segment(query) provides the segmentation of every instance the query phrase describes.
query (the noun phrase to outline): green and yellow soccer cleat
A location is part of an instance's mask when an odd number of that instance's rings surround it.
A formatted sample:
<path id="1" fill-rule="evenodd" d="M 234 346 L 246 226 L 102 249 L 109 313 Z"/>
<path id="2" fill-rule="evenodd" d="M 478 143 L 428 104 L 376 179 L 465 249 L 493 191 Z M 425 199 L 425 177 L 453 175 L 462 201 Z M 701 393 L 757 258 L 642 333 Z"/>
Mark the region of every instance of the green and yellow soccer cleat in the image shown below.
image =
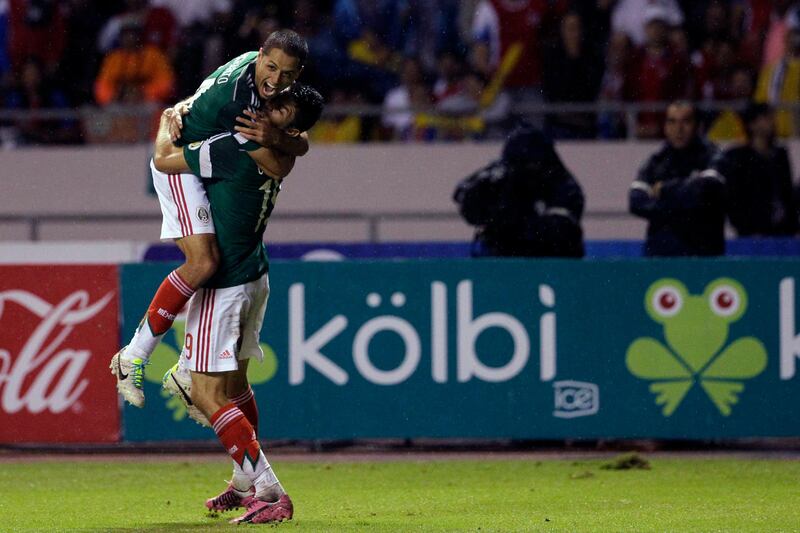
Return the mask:
<path id="1" fill-rule="evenodd" d="M 174 364 L 164 375 L 162 379 L 162 388 L 172 395 L 179 398 L 186 407 L 188 416 L 193 420 L 199 424 L 206 427 L 211 427 L 207 418 L 193 403 L 191 399 L 191 376 L 189 372 L 180 368 L 178 364 Z"/>
<path id="2" fill-rule="evenodd" d="M 116 376 L 117 382 L 117 390 L 127 402 L 136 407 L 141 408 L 145 405 L 145 398 L 143 389 L 144 371 L 144 367 L 150 363 L 140 358 L 135 358 L 129 361 L 121 356 L 126 348 L 123 348 L 113 356 L 110 365 L 111 372 Z"/>

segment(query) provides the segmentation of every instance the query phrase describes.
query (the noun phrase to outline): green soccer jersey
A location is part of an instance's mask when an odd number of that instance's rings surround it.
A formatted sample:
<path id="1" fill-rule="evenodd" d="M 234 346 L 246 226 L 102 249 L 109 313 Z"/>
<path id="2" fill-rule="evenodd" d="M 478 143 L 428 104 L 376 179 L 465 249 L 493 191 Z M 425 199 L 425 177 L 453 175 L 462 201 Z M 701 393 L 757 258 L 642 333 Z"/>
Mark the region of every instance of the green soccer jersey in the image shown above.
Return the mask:
<path id="1" fill-rule="evenodd" d="M 257 110 L 263 105 L 255 83 L 255 62 L 259 52 L 248 52 L 237 57 L 219 68 L 203 81 L 193 96 L 188 101 L 191 110 L 183 119 L 183 127 L 178 145 L 182 146 L 190 143 L 202 141 L 222 132 L 230 132 L 244 150 L 252 151 L 261 147 L 256 143 L 249 141 L 235 131 L 236 117 L 242 115 L 245 109 Z"/>
<path id="2" fill-rule="evenodd" d="M 221 288 L 239 285 L 258 279 L 268 271 L 268 262 L 263 240 L 263 235 L 281 186 L 281 182 L 263 173 L 252 159 L 230 133 L 221 133 L 202 142 L 193 143 L 183 148 L 186 161 L 194 174 L 204 178 L 204 185 L 210 202 L 221 260 L 217 271 L 204 287 Z"/>

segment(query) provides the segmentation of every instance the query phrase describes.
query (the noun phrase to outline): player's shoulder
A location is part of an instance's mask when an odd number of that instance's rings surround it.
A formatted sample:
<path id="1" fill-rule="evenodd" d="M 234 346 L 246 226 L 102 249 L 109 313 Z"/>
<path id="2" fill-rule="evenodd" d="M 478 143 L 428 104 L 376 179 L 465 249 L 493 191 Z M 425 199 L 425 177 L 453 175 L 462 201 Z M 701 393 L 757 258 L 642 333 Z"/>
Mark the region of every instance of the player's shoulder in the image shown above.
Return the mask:
<path id="1" fill-rule="evenodd" d="M 234 58 L 227 63 L 218 68 L 215 72 L 213 76 L 216 85 L 224 85 L 235 84 L 248 66 L 257 58 L 258 51 L 251 51 L 240 55 Z"/>

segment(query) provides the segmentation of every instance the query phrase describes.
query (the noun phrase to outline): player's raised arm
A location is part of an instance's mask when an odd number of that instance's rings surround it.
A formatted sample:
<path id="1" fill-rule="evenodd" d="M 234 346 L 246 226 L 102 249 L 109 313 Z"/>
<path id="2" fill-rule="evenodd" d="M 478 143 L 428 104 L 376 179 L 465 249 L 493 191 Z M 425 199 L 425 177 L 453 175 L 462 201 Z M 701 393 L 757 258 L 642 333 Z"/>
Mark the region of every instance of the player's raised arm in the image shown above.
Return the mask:
<path id="1" fill-rule="evenodd" d="M 295 156 L 282 151 L 277 144 L 273 145 L 270 140 L 278 139 L 278 132 L 283 137 L 297 140 L 299 144 L 307 143 L 306 132 L 314 125 L 321 115 L 324 104 L 322 96 L 315 89 L 296 82 L 288 91 L 277 96 L 268 105 L 264 113 L 245 111 L 246 117 L 237 117 L 236 137 L 249 136 L 267 141 L 267 147 L 248 152 L 262 169 L 274 177 L 281 178 L 290 173 L 295 161 Z M 256 142 L 248 137 L 245 142 Z"/>
<path id="2" fill-rule="evenodd" d="M 158 132 L 156 138 L 153 158 L 156 169 L 164 173 L 171 174 L 183 173 L 189 171 L 189 167 L 184 156 L 183 149 L 174 145 L 170 128 L 178 112 L 173 108 L 168 108 L 162 112 Z"/>
<path id="3" fill-rule="evenodd" d="M 236 117 L 237 124 L 234 129 L 245 138 L 269 149 L 273 149 L 289 156 L 300 157 L 304 156 L 309 150 L 308 134 L 304 132 L 298 135 L 292 135 L 271 125 L 268 121 L 258 119 L 259 115 L 249 110 L 244 110 L 244 116 Z"/>

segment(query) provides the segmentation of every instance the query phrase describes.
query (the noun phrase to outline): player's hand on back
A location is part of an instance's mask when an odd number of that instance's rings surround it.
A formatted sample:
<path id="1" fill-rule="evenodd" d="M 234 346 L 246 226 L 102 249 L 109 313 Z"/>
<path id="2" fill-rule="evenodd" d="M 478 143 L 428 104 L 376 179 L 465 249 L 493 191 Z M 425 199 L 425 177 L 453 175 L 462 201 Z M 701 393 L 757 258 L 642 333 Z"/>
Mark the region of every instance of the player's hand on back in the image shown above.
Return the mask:
<path id="1" fill-rule="evenodd" d="M 183 116 L 189 113 L 190 109 L 189 105 L 184 102 L 180 102 L 173 107 L 166 110 L 165 113 L 168 119 L 168 125 L 171 141 L 176 142 L 181 136 L 181 130 L 183 126 L 182 119 Z"/>
<path id="2" fill-rule="evenodd" d="M 281 139 L 281 131 L 271 125 L 266 115 L 254 112 L 247 109 L 242 112 L 247 116 L 239 116 L 236 118 L 237 124 L 234 129 L 247 139 L 265 147 L 270 147 L 279 143 Z"/>

